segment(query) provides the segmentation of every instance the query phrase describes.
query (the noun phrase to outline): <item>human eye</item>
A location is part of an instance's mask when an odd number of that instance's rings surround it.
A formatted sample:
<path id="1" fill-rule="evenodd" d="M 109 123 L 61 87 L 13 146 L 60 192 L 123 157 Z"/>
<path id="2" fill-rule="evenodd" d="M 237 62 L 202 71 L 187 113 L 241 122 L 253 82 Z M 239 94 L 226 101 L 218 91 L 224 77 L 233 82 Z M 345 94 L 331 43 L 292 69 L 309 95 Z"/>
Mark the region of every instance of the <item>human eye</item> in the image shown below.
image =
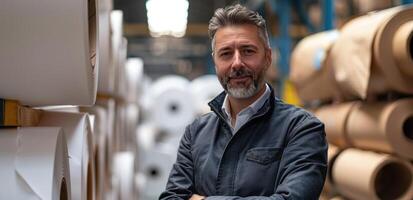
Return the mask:
<path id="1" fill-rule="evenodd" d="M 222 58 L 227 58 L 231 56 L 231 51 L 222 51 L 220 52 L 219 52 L 218 56 Z"/>
<path id="2" fill-rule="evenodd" d="M 251 56 L 251 55 L 255 54 L 256 51 L 252 48 L 244 48 L 242 52 L 243 52 L 243 54 L 247 56 Z"/>

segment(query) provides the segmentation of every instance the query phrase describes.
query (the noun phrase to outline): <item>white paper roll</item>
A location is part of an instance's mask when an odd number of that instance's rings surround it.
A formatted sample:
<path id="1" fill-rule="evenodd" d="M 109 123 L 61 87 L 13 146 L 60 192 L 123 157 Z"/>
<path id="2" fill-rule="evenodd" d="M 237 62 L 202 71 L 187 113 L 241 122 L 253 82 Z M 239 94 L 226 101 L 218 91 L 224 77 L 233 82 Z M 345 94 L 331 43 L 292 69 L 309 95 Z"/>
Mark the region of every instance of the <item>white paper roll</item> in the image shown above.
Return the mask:
<path id="1" fill-rule="evenodd" d="M 71 199 L 71 194 L 69 169 L 67 148 L 65 138 L 60 128 L 54 127 L 32 127 L 28 128 L 13 128 L 0 130 L 0 177 L 2 177 L 2 185 L 0 188 L 0 199 L 41 199 L 45 200 L 66 199 Z"/>
<path id="2" fill-rule="evenodd" d="M 196 113 L 195 105 L 191 94 L 189 91 L 189 81 L 181 76 L 170 75 L 159 79 L 152 85 L 149 91 L 145 96 L 143 104 L 145 109 L 145 112 L 148 117 L 148 119 L 161 129 L 169 132 L 182 134 L 181 130 L 192 121 L 193 121 Z"/>
<path id="3" fill-rule="evenodd" d="M 99 106 L 95 106 L 93 107 L 85 107 L 81 108 L 81 112 L 86 112 L 95 116 L 94 125 L 93 137 L 95 142 L 94 152 L 95 166 L 95 172 L 96 194 L 96 199 L 103 199 L 106 191 L 107 186 L 106 175 L 106 157 L 105 153 L 106 149 L 107 129 L 107 114 L 105 109 Z"/>
<path id="4" fill-rule="evenodd" d="M 133 58 L 128 58 L 128 59 L 125 66 L 126 68 L 126 72 L 128 83 L 127 91 L 127 96 L 126 100 L 131 103 L 137 103 L 138 101 L 138 97 L 141 92 L 141 87 L 143 76 L 143 60 L 140 58 L 135 57 Z"/>
<path id="5" fill-rule="evenodd" d="M 92 105 L 95 101 L 97 86 L 97 67 L 95 67 L 96 45 L 97 38 L 96 29 L 97 22 L 96 13 L 96 0 L 75 0 L 71 1 L 59 0 L 43 0 L 27 2 L 6 0 L 1 3 L 0 12 L 2 16 L 0 20 L 0 66 L 0 94 L 1 98 L 19 100 L 22 104 L 31 106 L 50 105 Z"/>
<path id="6" fill-rule="evenodd" d="M 106 132 L 106 141 L 104 149 L 105 149 L 105 164 L 106 168 L 105 177 L 105 182 L 110 183 L 111 178 L 112 164 L 111 166 L 113 156 L 114 148 L 114 130 L 115 108 L 115 100 L 111 99 L 98 98 L 96 104 L 96 105 L 100 106 L 105 109 L 107 115 Z"/>
<path id="7" fill-rule="evenodd" d="M 128 89 L 128 81 L 126 71 L 127 50 L 127 39 L 123 37 L 122 38 L 121 43 L 119 48 L 117 52 L 118 56 L 116 60 L 115 61 L 115 96 L 122 99 L 122 100 L 126 100 L 129 92 Z"/>
<path id="8" fill-rule="evenodd" d="M 135 179 L 135 157 L 133 153 L 134 152 L 125 151 L 121 152 L 117 152 L 114 157 L 114 176 L 115 176 L 113 180 L 115 180 L 114 184 L 117 195 L 119 200 L 126 200 L 135 199 Z"/>
<path id="9" fill-rule="evenodd" d="M 69 161 L 71 181 L 72 197 L 75 199 L 84 200 L 95 199 L 94 165 L 93 148 L 93 137 L 90 128 L 89 121 L 87 118 L 87 114 L 81 113 L 70 113 L 60 112 L 44 111 L 42 115 L 39 126 L 57 126 L 62 128 L 68 142 L 68 153 L 70 157 Z"/>
<path id="10" fill-rule="evenodd" d="M 99 32 L 98 55 L 98 62 L 97 64 L 99 68 L 98 79 L 98 92 L 109 95 L 113 94 L 114 90 L 115 78 L 115 69 L 113 64 L 112 51 L 111 37 L 110 32 L 111 34 L 110 26 L 111 28 L 110 15 L 110 9 L 107 7 L 111 7 L 111 5 L 104 5 L 109 4 L 109 0 L 99 1 L 99 29 L 98 34 Z"/>
<path id="11" fill-rule="evenodd" d="M 143 193 L 140 194 L 142 199 L 157 199 L 162 191 L 164 191 L 168 178 L 170 172 L 174 162 L 175 157 L 173 156 L 171 152 L 160 151 L 159 149 L 153 149 L 150 151 L 148 151 L 143 160 L 139 165 L 139 171 L 145 175 L 146 179 L 146 183 L 144 189 L 142 189 Z"/>
<path id="12" fill-rule="evenodd" d="M 125 130 L 126 136 L 126 145 L 128 150 L 135 150 L 136 148 L 136 142 L 135 144 L 136 138 L 136 132 L 137 126 L 139 119 L 139 109 L 138 105 L 134 104 L 127 104 L 125 108 L 126 120 L 126 132 Z"/>
<path id="13" fill-rule="evenodd" d="M 218 95 L 223 91 L 223 89 L 216 75 L 203 75 L 191 81 L 190 86 L 190 90 L 194 97 L 194 99 L 197 111 L 199 114 L 203 114 L 209 112 L 210 110 L 208 103 L 210 101 Z"/>

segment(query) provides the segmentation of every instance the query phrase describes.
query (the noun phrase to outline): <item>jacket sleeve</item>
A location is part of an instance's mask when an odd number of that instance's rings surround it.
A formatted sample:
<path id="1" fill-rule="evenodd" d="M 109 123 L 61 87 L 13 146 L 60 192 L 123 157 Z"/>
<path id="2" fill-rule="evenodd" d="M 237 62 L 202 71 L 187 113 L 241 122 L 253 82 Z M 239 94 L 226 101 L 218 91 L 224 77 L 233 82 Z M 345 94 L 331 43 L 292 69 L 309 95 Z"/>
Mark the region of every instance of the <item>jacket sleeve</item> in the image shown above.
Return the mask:
<path id="1" fill-rule="evenodd" d="M 240 197 L 236 196 L 212 196 L 205 198 L 209 200 L 280 200 L 288 199 L 289 200 L 299 200 L 303 199 L 314 200 L 318 199 L 325 181 L 327 166 L 327 150 L 328 146 L 325 137 L 324 125 L 320 121 L 313 117 L 308 117 L 294 126 L 286 141 L 286 145 L 280 162 L 279 171 L 277 175 L 279 177 L 277 182 L 275 188 L 275 193 L 271 196 L 268 197 L 260 196 Z"/>
<path id="2" fill-rule="evenodd" d="M 190 125 L 186 129 L 179 146 L 177 155 L 177 159 L 172 168 L 169 177 L 166 187 L 166 189 L 159 197 L 160 200 L 173 199 L 188 199 L 192 196 L 193 192 L 193 169 L 194 171 L 193 161 L 191 153 L 191 142 Z"/>

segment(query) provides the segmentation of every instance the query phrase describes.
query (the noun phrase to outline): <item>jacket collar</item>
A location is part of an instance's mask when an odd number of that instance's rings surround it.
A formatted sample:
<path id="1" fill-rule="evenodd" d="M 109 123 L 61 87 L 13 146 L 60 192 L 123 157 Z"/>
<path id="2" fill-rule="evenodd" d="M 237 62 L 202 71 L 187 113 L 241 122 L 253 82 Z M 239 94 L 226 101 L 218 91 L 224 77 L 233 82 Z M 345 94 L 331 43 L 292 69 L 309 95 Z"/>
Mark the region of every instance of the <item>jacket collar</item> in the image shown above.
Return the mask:
<path id="1" fill-rule="evenodd" d="M 220 118 L 225 121 L 224 113 L 222 111 L 222 109 L 221 109 L 225 99 L 225 97 L 227 93 L 224 91 L 223 91 L 211 101 L 208 104 L 213 112 Z M 274 94 L 274 91 L 271 85 L 267 83 L 267 84 L 269 87 L 271 92 L 269 97 L 265 102 L 264 104 L 254 116 L 260 115 L 264 115 L 266 113 L 272 108 L 274 107 L 274 102 L 276 98 Z"/>

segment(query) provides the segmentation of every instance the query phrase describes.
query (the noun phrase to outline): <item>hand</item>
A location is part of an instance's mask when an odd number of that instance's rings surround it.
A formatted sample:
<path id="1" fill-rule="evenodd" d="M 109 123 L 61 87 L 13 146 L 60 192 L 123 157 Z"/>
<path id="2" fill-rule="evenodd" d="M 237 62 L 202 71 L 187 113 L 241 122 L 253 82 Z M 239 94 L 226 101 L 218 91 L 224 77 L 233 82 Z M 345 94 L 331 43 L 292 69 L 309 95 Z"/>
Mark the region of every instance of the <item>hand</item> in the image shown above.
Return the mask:
<path id="1" fill-rule="evenodd" d="M 202 200 L 206 198 L 205 196 L 201 196 L 196 194 L 193 194 L 189 200 Z"/>

